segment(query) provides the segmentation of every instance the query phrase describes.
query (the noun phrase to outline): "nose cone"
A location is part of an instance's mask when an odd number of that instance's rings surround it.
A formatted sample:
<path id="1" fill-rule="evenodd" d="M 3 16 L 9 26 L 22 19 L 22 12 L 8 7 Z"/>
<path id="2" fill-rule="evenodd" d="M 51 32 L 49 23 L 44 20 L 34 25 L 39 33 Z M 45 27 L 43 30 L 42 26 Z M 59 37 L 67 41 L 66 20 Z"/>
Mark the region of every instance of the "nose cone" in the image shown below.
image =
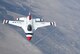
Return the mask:
<path id="1" fill-rule="evenodd" d="M 33 37 L 26 37 L 29 42 L 32 38 Z"/>
<path id="2" fill-rule="evenodd" d="M 26 38 L 29 42 L 32 38 L 32 35 L 26 35 Z"/>

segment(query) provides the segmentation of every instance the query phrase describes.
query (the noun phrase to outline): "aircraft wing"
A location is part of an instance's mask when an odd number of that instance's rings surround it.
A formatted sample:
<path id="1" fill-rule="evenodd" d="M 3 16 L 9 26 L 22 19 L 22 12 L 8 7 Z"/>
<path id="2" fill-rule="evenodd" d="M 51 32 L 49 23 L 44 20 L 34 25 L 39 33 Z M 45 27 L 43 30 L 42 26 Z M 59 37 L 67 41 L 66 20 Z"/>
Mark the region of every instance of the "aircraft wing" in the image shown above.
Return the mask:
<path id="1" fill-rule="evenodd" d="M 16 26 L 21 27 L 22 21 L 15 21 L 7 20 L 3 20 L 3 25 L 5 23 L 10 24 Z"/>
<path id="2" fill-rule="evenodd" d="M 35 22 L 34 27 L 35 31 L 37 28 L 48 26 L 52 25 L 56 26 L 56 23 L 54 22 Z"/>

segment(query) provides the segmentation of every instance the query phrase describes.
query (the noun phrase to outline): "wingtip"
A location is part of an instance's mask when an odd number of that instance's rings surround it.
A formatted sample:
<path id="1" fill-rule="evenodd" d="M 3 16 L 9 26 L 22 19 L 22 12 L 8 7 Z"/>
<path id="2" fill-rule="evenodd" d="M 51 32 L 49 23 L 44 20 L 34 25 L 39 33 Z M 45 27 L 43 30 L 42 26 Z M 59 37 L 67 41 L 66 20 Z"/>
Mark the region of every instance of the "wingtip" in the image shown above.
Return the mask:
<path id="1" fill-rule="evenodd" d="M 53 22 L 53 23 L 56 28 L 56 22 Z"/>
<path id="2" fill-rule="evenodd" d="M 5 18 L 2 23 L 4 24 L 9 22 L 9 20 L 5 20 Z"/>
<path id="3" fill-rule="evenodd" d="M 50 22 L 50 24 L 55 26 L 56 28 L 56 22 Z"/>
<path id="4" fill-rule="evenodd" d="M 2 22 L 2 24 L 5 24 L 5 18 Z"/>

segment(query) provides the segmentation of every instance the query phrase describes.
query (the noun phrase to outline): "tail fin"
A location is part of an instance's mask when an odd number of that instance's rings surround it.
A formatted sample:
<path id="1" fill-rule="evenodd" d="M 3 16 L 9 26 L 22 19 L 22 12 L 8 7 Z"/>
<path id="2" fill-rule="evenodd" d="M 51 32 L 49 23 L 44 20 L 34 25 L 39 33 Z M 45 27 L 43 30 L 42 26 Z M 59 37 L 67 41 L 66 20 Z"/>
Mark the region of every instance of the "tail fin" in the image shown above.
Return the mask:
<path id="1" fill-rule="evenodd" d="M 29 20 L 31 20 L 31 13 L 29 11 Z"/>

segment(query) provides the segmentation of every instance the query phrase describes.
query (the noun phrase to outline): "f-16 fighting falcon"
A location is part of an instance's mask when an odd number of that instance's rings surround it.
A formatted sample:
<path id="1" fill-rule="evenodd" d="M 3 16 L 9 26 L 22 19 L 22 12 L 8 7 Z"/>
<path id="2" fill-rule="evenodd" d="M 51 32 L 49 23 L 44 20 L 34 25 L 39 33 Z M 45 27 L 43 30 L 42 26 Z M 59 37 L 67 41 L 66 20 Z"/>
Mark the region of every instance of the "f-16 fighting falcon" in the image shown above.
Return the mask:
<path id="1" fill-rule="evenodd" d="M 29 15 L 26 17 L 24 17 L 16 18 L 16 22 L 14 19 L 14 21 L 10 20 L 6 20 L 6 19 L 3 20 L 3 24 L 9 24 L 20 27 L 24 30 L 25 34 L 27 40 L 30 41 L 32 38 L 33 32 L 38 28 L 47 26 L 54 25 L 56 28 L 56 22 L 44 22 L 44 20 L 39 18 L 34 19 L 32 18 L 30 12 Z"/>

